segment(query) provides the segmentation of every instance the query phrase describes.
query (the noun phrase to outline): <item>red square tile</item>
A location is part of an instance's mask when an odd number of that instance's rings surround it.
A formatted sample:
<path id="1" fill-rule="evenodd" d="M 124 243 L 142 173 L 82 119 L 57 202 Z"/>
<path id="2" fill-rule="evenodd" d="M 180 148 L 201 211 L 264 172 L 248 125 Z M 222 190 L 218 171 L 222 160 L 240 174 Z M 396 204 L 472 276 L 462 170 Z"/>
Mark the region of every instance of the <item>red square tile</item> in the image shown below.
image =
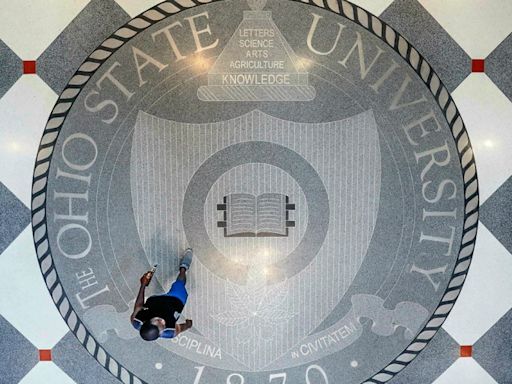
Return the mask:
<path id="1" fill-rule="evenodd" d="M 26 74 L 35 74 L 36 72 L 36 61 L 23 61 L 23 73 Z"/>
<path id="2" fill-rule="evenodd" d="M 39 350 L 39 360 L 42 361 L 51 361 L 52 359 L 52 351 L 50 350 Z"/>
<path id="3" fill-rule="evenodd" d="M 460 346 L 460 357 L 471 357 L 472 355 L 472 346 Z"/>
<path id="4" fill-rule="evenodd" d="M 472 72 L 484 72 L 485 70 L 485 60 L 483 59 L 473 59 L 472 62 Z"/>

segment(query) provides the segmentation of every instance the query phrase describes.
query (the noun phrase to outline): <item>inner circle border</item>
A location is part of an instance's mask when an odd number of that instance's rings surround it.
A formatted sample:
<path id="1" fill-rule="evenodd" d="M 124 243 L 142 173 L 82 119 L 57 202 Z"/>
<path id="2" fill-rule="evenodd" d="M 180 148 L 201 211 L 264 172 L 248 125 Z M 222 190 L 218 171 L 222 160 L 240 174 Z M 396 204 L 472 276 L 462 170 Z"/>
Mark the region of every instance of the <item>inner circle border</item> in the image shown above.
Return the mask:
<path id="1" fill-rule="evenodd" d="M 100 66 L 115 52 L 133 37 L 161 20 L 185 10 L 205 4 L 224 1 L 225 0 L 167 0 L 151 8 L 129 21 L 110 36 L 83 62 L 59 97 L 49 117 L 39 146 L 34 168 L 31 211 L 33 236 L 39 265 L 48 289 L 57 308 L 70 329 L 91 355 L 105 368 L 125 384 L 148 384 L 123 366 L 104 349 L 87 329 L 71 307 L 55 268 L 49 243 L 46 222 L 46 196 L 51 158 L 59 133 L 70 110 L 79 93 Z M 445 86 L 429 64 L 409 42 L 391 27 L 369 12 L 345 0 L 287 0 L 293 2 L 304 3 L 336 13 L 356 23 L 386 43 L 401 56 L 420 77 L 432 93 L 443 113 L 450 127 L 456 144 L 463 177 L 465 205 L 464 214 L 464 226 L 459 254 L 450 281 L 441 301 L 425 326 L 405 350 L 396 357 L 384 368 L 360 384 L 379 384 L 387 382 L 408 365 L 426 346 L 440 328 L 449 314 L 462 288 L 472 259 L 477 231 L 479 203 L 477 172 L 472 147 L 464 123 L 454 102 Z"/>

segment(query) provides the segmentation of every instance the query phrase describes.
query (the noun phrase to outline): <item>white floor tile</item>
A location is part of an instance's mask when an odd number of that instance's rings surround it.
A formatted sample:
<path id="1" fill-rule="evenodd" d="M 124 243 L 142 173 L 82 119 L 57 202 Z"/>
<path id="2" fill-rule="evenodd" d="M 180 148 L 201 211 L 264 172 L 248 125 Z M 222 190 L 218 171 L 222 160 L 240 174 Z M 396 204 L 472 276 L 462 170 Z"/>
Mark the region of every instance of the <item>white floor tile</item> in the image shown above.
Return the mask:
<path id="1" fill-rule="evenodd" d="M 498 384 L 473 358 L 460 358 L 454 362 L 433 384 Z"/>
<path id="2" fill-rule="evenodd" d="M 507 180 L 512 173 L 512 157 L 510 153 L 512 146 L 512 131 L 511 127 L 512 115 L 512 103 L 485 74 L 475 73 L 467 77 L 452 94 L 466 126 L 474 149 L 480 188 L 480 203 L 484 202 L 501 184 Z"/>
<path id="3" fill-rule="evenodd" d="M 484 58 L 494 50 L 512 31 L 512 23 L 509 18 L 512 13 L 512 1 L 508 0 L 418 0 L 452 37 L 466 52 L 471 58 Z"/>
<path id="4" fill-rule="evenodd" d="M 377 16 L 378 16 L 395 0 L 351 0 L 351 2 L 355 4 Z"/>
<path id="5" fill-rule="evenodd" d="M 0 127 L 0 165 L 0 181 L 6 185 L 23 203 L 30 207 L 31 199 L 31 189 L 33 169 L 39 143 L 45 126 L 51 111 L 57 99 L 57 95 L 36 75 L 26 75 L 21 77 L 5 95 L 0 100 L 0 114 L 1 118 Z"/>
<path id="6" fill-rule="evenodd" d="M 135 17 L 144 11 L 163 1 L 161 0 L 115 0 L 131 17 Z"/>
<path id="7" fill-rule="evenodd" d="M 0 0 L 0 8 L 2 11 L 2 21 L 0 24 L 0 38 L 23 60 L 35 60 L 53 41 L 76 16 L 87 4 L 91 0 L 36 0 L 26 1 Z"/>
<path id="8" fill-rule="evenodd" d="M 5 284 L 0 295 L 0 314 L 39 349 L 51 349 L 69 330 L 53 302 L 43 279 L 37 260 L 33 243 L 31 227 L 27 227 L 0 256 L 0 269 L 4 278 L 8 278 L 9 284 Z"/>
<path id="9" fill-rule="evenodd" d="M 18 384 L 41 384 L 45 383 L 60 384 L 76 384 L 74 380 L 73 380 L 60 369 L 57 365 L 52 362 L 39 362 Z"/>
<path id="10" fill-rule="evenodd" d="M 495 323 L 512 307 L 512 256 L 488 230 L 484 225 L 480 224 L 472 263 L 462 291 L 453 309 L 443 327 L 460 345 L 472 345 Z"/>

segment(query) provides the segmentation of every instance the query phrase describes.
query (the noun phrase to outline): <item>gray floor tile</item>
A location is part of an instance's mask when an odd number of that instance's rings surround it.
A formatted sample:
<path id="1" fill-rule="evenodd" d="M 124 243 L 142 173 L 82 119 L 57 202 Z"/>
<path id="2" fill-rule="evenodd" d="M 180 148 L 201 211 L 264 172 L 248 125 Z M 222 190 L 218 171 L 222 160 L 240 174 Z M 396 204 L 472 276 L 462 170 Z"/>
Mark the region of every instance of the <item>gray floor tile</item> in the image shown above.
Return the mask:
<path id="1" fill-rule="evenodd" d="M 92 0 L 84 9 L 65 29 L 38 59 L 38 74 L 56 93 L 60 93 L 74 73 L 87 56 L 118 28 L 130 19 L 126 12 L 112 0 Z"/>
<path id="2" fill-rule="evenodd" d="M 480 209 L 480 220 L 505 247 L 508 251 L 512 253 L 512 224 L 511 220 L 512 214 L 512 204 L 510 204 L 510 198 L 512 195 L 512 176 L 490 197 L 485 202 Z"/>
<path id="3" fill-rule="evenodd" d="M 2 253 L 30 222 L 30 211 L 5 185 L 0 182 L 0 253 Z"/>
<path id="4" fill-rule="evenodd" d="M 0 97 L 2 97 L 11 87 L 22 74 L 22 62 L 20 58 L 0 39 Z"/>
<path id="5" fill-rule="evenodd" d="M 512 60 L 512 33 L 486 58 L 485 66 L 486 66 L 485 72 L 508 98 L 512 100 L 512 67 L 510 64 Z"/>
<path id="6" fill-rule="evenodd" d="M 76 382 L 82 384 L 118 384 L 121 382 L 111 374 L 93 358 L 71 332 L 68 332 L 52 350 L 52 360 L 57 365 L 70 377 Z"/>
<path id="7" fill-rule="evenodd" d="M 459 356 L 459 346 L 449 334 L 441 328 L 431 342 L 427 345 L 426 349 L 419 354 L 417 358 L 395 377 L 389 382 L 392 384 L 433 383 Z"/>
<path id="8" fill-rule="evenodd" d="M 414 46 L 427 60 L 432 66 L 448 89 L 449 91 L 453 91 L 471 72 L 471 60 L 465 52 L 450 36 L 428 12 L 419 4 L 417 0 L 396 0 L 382 13 L 381 18 L 395 29 L 414 45 Z"/>
<path id="9" fill-rule="evenodd" d="M 500 384 L 512 383 L 512 370 L 509 365 L 512 361 L 512 309 L 507 314 L 502 317 L 493 327 L 478 340 L 473 347 L 473 358 Z"/>
<path id="10" fill-rule="evenodd" d="M 10 384 L 17 383 L 38 363 L 39 359 L 38 349 L 31 343 L 4 318 L 0 315 L 0 384 Z"/>

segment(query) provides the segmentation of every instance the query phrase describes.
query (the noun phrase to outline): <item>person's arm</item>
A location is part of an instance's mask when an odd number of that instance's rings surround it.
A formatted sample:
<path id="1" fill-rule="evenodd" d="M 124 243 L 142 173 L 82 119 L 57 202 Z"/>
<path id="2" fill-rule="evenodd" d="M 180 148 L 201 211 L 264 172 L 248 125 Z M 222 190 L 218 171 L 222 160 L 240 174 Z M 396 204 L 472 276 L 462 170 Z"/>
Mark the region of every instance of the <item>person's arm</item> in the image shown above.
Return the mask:
<path id="1" fill-rule="evenodd" d="M 184 324 L 176 324 L 175 327 L 175 337 L 180 333 L 181 333 L 191 328 L 192 326 L 192 320 L 189 319 L 188 318 Z"/>
<path id="2" fill-rule="evenodd" d="M 134 319 L 138 312 L 143 308 L 145 301 L 144 294 L 146 285 L 141 282 L 141 285 L 135 302 L 133 314 L 130 316 L 130 320 L 132 323 Z"/>

